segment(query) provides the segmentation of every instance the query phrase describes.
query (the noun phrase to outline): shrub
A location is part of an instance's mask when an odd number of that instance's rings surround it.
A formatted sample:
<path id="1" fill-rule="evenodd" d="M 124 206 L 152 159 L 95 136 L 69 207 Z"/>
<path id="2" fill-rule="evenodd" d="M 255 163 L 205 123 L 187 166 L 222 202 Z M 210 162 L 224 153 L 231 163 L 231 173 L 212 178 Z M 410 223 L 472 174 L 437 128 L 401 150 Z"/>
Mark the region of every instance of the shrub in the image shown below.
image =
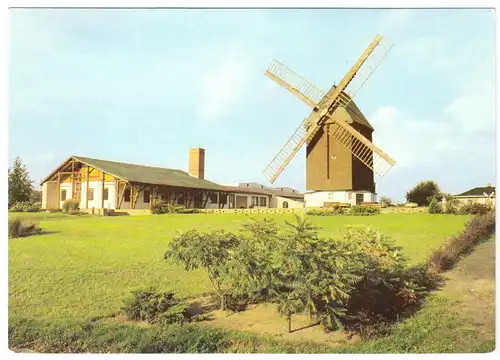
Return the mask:
<path id="1" fill-rule="evenodd" d="M 8 238 L 15 238 L 24 237 L 41 233 L 41 229 L 35 224 L 29 223 L 25 223 L 20 219 L 14 219 L 8 221 Z"/>
<path id="2" fill-rule="evenodd" d="M 65 213 L 74 213 L 79 210 L 79 201 L 76 199 L 68 199 L 66 200 L 65 200 L 62 206 L 62 212 Z"/>
<path id="3" fill-rule="evenodd" d="M 188 214 L 192 214 L 199 213 L 199 209 L 192 209 L 183 207 L 185 206 L 173 205 L 169 204 L 166 200 L 154 200 L 151 206 L 151 213 L 154 214 L 173 214 L 177 213 Z"/>
<path id="4" fill-rule="evenodd" d="M 350 215 L 360 216 L 375 215 L 380 213 L 380 209 L 379 207 L 371 206 L 353 205 L 355 206 L 352 206 L 348 213 Z"/>
<path id="5" fill-rule="evenodd" d="M 436 198 L 435 198 L 430 202 L 428 210 L 429 215 L 430 214 L 440 214 L 443 212 L 441 203 L 438 202 Z"/>
<path id="6" fill-rule="evenodd" d="M 12 212 L 40 212 L 41 210 L 41 204 L 38 202 L 17 202 L 10 207 L 9 211 Z"/>
<path id="7" fill-rule="evenodd" d="M 429 261 L 430 267 L 438 271 L 448 270 L 457 262 L 460 257 L 472 251 L 477 244 L 487 240 L 490 235 L 494 233 L 495 229 L 495 212 L 488 212 L 487 214 L 477 215 L 467 223 L 465 231 L 460 235 L 453 237 L 444 245 L 433 252 Z"/>
<path id="8" fill-rule="evenodd" d="M 339 215 L 343 215 L 346 213 L 346 209 L 344 207 L 338 206 L 333 206 L 335 207 L 324 208 L 314 209 L 310 209 L 306 211 L 306 215 L 317 216 L 328 216 Z"/>
<path id="9" fill-rule="evenodd" d="M 212 231 L 208 233 L 193 229 L 175 237 L 170 243 L 168 249 L 164 255 L 164 259 L 172 259 L 184 265 L 186 271 L 202 268 L 204 270 L 220 300 L 220 309 L 224 311 L 225 307 L 224 301 L 226 296 L 231 290 L 231 285 L 228 277 L 229 271 L 230 261 L 234 252 L 240 241 L 238 236 L 221 229 Z"/>
<path id="10" fill-rule="evenodd" d="M 182 300 L 175 298 L 173 292 L 161 292 L 157 293 L 154 288 L 140 290 L 134 291 L 131 298 L 126 301 L 122 310 L 129 320 L 142 321 L 146 321 L 150 323 L 160 323 L 165 324 L 180 323 L 203 320 L 206 317 L 198 315 L 192 317 L 187 310 L 187 304 Z"/>
<path id="11" fill-rule="evenodd" d="M 380 204 L 383 206 L 388 207 L 392 206 L 392 200 L 388 197 L 382 196 L 380 199 Z"/>
<path id="12" fill-rule="evenodd" d="M 483 215 L 487 213 L 493 209 L 488 205 L 475 202 L 474 203 L 462 205 L 458 210 L 459 213 L 463 215 L 473 214 L 474 215 Z"/>

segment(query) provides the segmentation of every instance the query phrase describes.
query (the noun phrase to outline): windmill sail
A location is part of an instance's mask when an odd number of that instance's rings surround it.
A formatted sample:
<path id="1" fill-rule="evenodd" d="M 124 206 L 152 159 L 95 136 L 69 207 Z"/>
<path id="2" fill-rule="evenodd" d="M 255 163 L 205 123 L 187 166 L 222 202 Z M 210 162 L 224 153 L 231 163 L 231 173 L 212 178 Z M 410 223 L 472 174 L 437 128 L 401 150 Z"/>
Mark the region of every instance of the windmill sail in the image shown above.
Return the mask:
<path id="1" fill-rule="evenodd" d="M 364 164 L 381 177 L 383 176 L 394 166 L 395 162 L 392 158 L 371 142 L 355 129 L 343 121 L 334 121 L 330 124 L 335 129 L 328 134 L 333 137 L 338 143 L 348 150 Z"/>
<path id="2" fill-rule="evenodd" d="M 324 92 L 283 64 L 276 60 L 273 60 L 265 73 L 269 77 L 285 88 L 304 102 L 311 108 L 315 108 L 320 101 L 324 96 Z"/>
<path id="3" fill-rule="evenodd" d="M 328 93 L 318 100 L 317 97 L 313 99 L 309 95 L 297 89 L 309 89 L 308 85 L 301 85 L 310 83 L 290 70 L 280 63 L 276 62 L 276 66 L 271 65 L 269 72 L 286 88 L 307 103 L 316 110 L 307 118 L 303 121 L 274 158 L 264 169 L 263 173 L 272 184 L 303 145 L 310 140 L 314 136 L 321 126 L 334 112 L 340 106 L 344 107 L 348 105 L 352 98 L 366 82 L 388 51 L 384 52 L 382 57 L 378 56 L 370 57 L 381 41 L 383 36 L 378 35 L 368 47 L 337 86 L 333 86 Z M 379 59 L 373 63 L 362 77 L 361 85 L 355 85 L 355 91 L 349 92 L 348 88 L 352 81 L 357 75 L 363 65 L 367 60 L 370 62 Z M 357 139 L 361 143 L 364 141 L 358 137 L 363 135 L 350 134 Z M 286 82 L 287 79 L 295 82 L 295 86 Z M 318 104 L 321 105 L 318 110 Z"/>

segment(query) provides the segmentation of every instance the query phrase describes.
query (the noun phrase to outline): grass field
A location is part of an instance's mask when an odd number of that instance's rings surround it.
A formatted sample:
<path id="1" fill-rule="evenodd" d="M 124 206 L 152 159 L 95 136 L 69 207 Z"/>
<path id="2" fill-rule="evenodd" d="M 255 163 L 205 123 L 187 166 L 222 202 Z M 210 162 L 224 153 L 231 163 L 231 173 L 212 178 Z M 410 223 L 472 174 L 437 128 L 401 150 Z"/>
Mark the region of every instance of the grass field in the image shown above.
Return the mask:
<path id="1" fill-rule="evenodd" d="M 248 220 L 247 216 L 239 214 L 215 215 L 176 215 L 113 217 L 74 217 L 57 214 L 9 214 L 10 218 L 19 216 L 37 221 L 47 233 L 43 235 L 9 240 L 9 315 L 47 319 L 84 319 L 115 314 L 131 291 L 151 285 L 163 290 L 175 290 L 180 297 L 195 296 L 212 291 L 209 282 L 201 272 L 186 272 L 179 266 L 162 259 L 168 243 L 177 230 L 222 227 L 229 230 L 235 230 Z M 413 264 L 424 260 L 432 249 L 443 243 L 445 239 L 461 231 L 467 218 L 463 216 L 430 215 L 423 213 L 409 214 L 385 214 L 374 216 L 348 217 L 310 217 L 321 229 L 321 235 L 336 237 L 340 228 L 348 226 L 370 226 L 392 236 Z M 292 216 L 276 215 L 276 221 L 282 224 L 285 219 L 292 220 Z"/>

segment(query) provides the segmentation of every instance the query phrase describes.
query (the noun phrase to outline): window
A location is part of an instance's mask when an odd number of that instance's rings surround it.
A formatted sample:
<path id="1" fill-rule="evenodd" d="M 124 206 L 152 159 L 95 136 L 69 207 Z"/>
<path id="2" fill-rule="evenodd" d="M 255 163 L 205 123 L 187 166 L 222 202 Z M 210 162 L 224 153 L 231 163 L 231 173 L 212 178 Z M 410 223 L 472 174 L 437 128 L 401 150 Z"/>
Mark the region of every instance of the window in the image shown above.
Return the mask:
<path id="1" fill-rule="evenodd" d="M 284 209 L 285 208 L 288 208 L 289 206 L 287 201 L 284 201 L 282 205 Z"/>
<path id="2" fill-rule="evenodd" d="M 220 194 L 219 197 L 219 201 L 221 204 L 225 204 L 227 203 L 227 199 L 228 195 L 226 194 Z"/>
<path id="3" fill-rule="evenodd" d="M 150 199 L 151 193 L 149 190 L 144 190 L 143 193 L 143 202 L 146 203 L 150 203 Z"/>
<path id="4" fill-rule="evenodd" d="M 93 188 L 89 188 L 88 190 L 87 188 L 87 196 L 88 200 L 92 201 L 93 199 L 94 201 L 94 190 Z"/>
<path id="5" fill-rule="evenodd" d="M 108 200 L 109 189 L 108 188 L 104 188 L 103 195 L 103 200 Z"/>
<path id="6" fill-rule="evenodd" d="M 217 203 L 217 195 L 216 193 L 212 193 L 209 197 L 210 201 L 210 203 Z"/>
<path id="7" fill-rule="evenodd" d="M 61 192 L 61 201 L 65 201 L 66 199 L 67 194 L 67 190 L 66 189 L 62 189 Z"/>
<path id="8" fill-rule="evenodd" d="M 179 194 L 178 197 L 178 204 L 180 205 L 184 205 L 184 194 Z"/>
<path id="9" fill-rule="evenodd" d="M 334 196 L 333 192 L 329 192 L 331 193 L 328 193 L 328 200 L 332 201 L 333 199 L 333 194 Z"/>
<path id="10" fill-rule="evenodd" d="M 256 196 L 252 196 L 251 199 L 251 205 L 254 206 L 258 206 L 258 197 Z"/>
<path id="11" fill-rule="evenodd" d="M 129 188 L 125 190 L 124 195 L 124 201 L 126 202 L 130 202 L 131 192 L 130 193 L 130 188 Z"/>
<path id="12" fill-rule="evenodd" d="M 352 193 L 348 193 L 348 200 L 352 200 Z"/>
<path id="13" fill-rule="evenodd" d="M 267 206 L 267 198 L 265 197 L 260 197 L 260 205 L 258 206 L 263 206 L 263 207 Z"/>

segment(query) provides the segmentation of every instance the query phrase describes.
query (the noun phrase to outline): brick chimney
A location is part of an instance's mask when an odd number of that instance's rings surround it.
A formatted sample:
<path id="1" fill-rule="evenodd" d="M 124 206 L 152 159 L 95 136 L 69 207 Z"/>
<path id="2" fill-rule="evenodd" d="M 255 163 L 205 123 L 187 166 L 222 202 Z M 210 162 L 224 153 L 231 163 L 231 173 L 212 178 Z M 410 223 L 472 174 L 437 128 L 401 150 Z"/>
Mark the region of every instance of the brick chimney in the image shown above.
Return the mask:
<path id="1" fill-rule="evenodd" d="M 200 179 L 204 179 L 205 171 L 205 150 L 202 148 L 194 148 L 189 150 L 189 174 Z"/>

